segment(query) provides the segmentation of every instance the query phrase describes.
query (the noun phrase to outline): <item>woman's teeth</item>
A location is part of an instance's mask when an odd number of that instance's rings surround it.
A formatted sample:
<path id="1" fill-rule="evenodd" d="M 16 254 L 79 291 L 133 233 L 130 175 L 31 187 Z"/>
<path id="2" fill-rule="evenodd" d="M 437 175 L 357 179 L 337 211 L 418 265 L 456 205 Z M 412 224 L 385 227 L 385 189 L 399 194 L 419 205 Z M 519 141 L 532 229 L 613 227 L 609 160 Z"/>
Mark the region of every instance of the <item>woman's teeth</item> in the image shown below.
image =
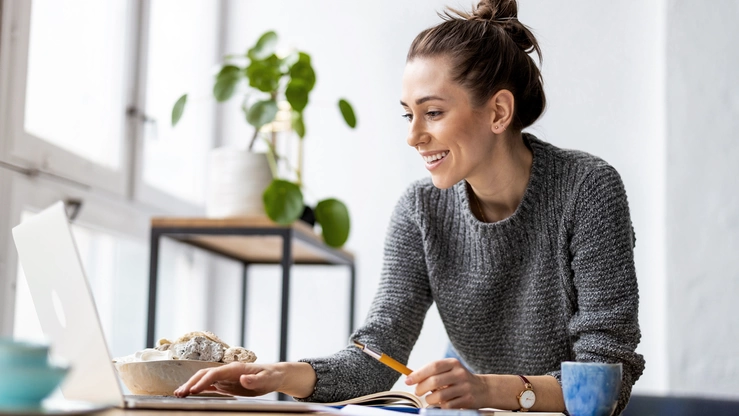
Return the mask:
<path id="1" fill-rule="evenodd" d="M 424 161 L 427 163 L 432 163 L 437 160 L 441 159 L 448 155 L 449 151 L 444 151 L 446 152 L 438 153 L 433 155 L 427 156 L 423 156 Z"/>

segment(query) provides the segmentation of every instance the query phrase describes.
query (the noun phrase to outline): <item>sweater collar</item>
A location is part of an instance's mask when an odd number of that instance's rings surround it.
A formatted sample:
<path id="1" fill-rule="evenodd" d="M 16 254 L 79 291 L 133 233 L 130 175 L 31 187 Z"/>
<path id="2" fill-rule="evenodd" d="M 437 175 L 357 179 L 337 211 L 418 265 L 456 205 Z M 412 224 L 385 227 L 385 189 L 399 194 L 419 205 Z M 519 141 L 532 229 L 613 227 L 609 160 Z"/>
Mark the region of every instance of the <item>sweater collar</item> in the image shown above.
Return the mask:
<path id="1" fill-rule="evenodd" d="M 462 210 L 465 219 L 470 225 L 479 230 L 502 230 L 513 227 L 514 228 L 522 226 L 528 222 L 528 219 L 534 210 L 537 195 L 541 192 L 541 183 L 543 175 L 545 152 L 544 143 L 531 134 L 527 133 L 523 133 L 523 139 L 525 143 L 532 151 L 532 164 L 530 178 L 522 199 L 514 213 L 510 216 L 497 222 L 485 223 L 477 219 L 471 209 L 471 203 L 465 179 L 454 185 L 463 209 Z"/>

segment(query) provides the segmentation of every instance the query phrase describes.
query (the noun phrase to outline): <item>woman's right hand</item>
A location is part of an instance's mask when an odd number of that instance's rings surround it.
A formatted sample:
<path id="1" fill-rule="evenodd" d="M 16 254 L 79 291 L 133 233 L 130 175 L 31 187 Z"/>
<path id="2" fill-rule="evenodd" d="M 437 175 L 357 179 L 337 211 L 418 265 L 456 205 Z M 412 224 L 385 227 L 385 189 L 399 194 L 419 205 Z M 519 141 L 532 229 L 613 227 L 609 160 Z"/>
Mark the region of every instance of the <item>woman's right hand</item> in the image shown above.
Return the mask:
<path id="1" fill-rule="evenodd" d="M 311 394 L 316 380 L 315 373 L 310 365 L 305 363 L 287 363 L 265 364 L 241 363 L 235 362 L 226 365 L 200 370 L 174 392 L 175 396 L 180 397 L 211 391 L 232 395 L 247 396 L 258 396 L 277 391 L 299 397 L 306 397 Z"/>

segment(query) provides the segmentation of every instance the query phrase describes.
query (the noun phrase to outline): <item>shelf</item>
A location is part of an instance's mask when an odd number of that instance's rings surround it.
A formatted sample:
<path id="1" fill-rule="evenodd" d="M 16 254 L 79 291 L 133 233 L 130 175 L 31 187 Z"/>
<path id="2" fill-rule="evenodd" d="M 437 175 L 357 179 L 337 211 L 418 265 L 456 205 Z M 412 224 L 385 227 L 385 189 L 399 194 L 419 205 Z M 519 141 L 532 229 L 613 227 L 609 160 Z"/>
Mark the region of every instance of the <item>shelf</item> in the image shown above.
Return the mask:
<path id="1" fill-rule="evenodd" d="M 308 224 L 298 221 L 288 226 L 276 224 L 266 217 L 253 216 L 250 217 L 214 218 L 156 217 L 151 220 L 152 231 L 159 233 L 194 246 L 218 253 L 239 261 L 263 264 L 281 264 L 282 258 L 283 234 L 292 233 L 294 237 L 291 241 L 294 264 L 348 264 L 354 261 L 354 254 L 342 249 L 329 248 Z"/>

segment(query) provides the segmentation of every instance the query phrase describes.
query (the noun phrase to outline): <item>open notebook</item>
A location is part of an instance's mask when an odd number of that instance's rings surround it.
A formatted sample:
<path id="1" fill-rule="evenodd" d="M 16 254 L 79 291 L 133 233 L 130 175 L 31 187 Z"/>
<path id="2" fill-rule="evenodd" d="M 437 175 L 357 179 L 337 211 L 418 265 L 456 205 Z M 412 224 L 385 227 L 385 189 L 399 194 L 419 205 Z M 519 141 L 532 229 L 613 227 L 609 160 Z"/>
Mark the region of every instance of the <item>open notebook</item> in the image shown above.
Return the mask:
<path id="1" fill-rule="evenodd" d="M 371 394 L 343 401 L 330 403 L 321 403 L 325 406 L 336 406 L 357 405 L 375 407 L 405 407 L 423 409 L 429 408 L 440 411 L 438 416 L 444 416 L 444 411 L 428 405 L 423 397 L 420 397 L 410 392 L 402 391 L 385 391 Z M 491 409 L 481 409 L 480 413 L 484 415 L 518 415 L 521 413 L 507 410 Z M 527 412 L 528 415 L 547 416 L 564 416 L 564 414 L 557 412 Z M 427 416 L 436 416 L 432 412 L 428 412 Z M 356 409 L 351 411 L 355 413 Z"/>
<path id="2" fill-rule="evenodd" d="M 403 391 L 385 391 L 371 394 L 343 401 L 330 403 L 324 403 L 324 405 L 331 406 L 342 406 L 351 404 L 369 406 L 401 406 L 417 408 L 424 408 L 428 406 L 424 399 L 412 393 Z"/>

